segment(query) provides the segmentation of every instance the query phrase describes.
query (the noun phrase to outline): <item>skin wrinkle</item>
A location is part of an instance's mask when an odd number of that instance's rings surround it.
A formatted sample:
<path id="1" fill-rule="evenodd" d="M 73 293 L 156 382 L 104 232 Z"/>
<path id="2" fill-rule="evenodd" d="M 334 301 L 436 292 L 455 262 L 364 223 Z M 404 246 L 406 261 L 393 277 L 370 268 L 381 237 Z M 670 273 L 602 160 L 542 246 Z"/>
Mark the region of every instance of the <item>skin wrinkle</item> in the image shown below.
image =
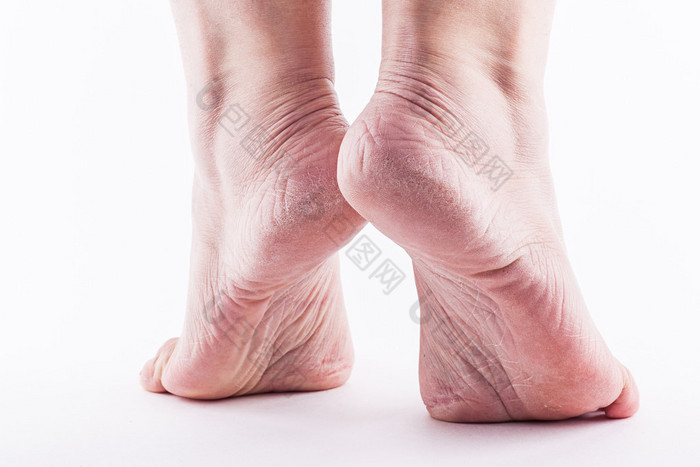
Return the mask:
<path id="1" fill-rule="evenodd" d="M 279 119 L 274 123 L 267 126 L 264 121 L 260 125 L 268 130 L 271 135 L 271 144 L 262 151 L 270 156 L 266 158 L 266 162 L 270 162 L 270 167 L 280 159 L 277 159 L 285 154 L 281 152 L 282 143 L 288 140 L 289 135 L 298 133 L 295 127 L 302 127 L 307 126 L 312 116 L 319 115 L 324 115 L 323 118 L 328 120 L 327 112 L 335 107 L 335 103 L 314 107 L 310 105 L 317 101 L 323 101 L 334 100 L 332 95 L 327 94 L 312 98 L 305 103 L 303 112 L 299 113 L 299 109 L 295 109 L 295 114 L 293 119 Z M 305 125 L 301 126 L 300 122 L 305 122 Z M 308 109 L 306 107 L 313 107 Z"/>
<path id="2" fill-rule="evenodd" d="M 532 134 L 531 125 L 522 109 L 524 108 L 526 103 L 525 96 L 530 96 L 532 92 L 525 92 L 518 72 L 513 69 L 514 65 L 510 63 L 510 59 L 501 57 L 489 52 L 489 58 L 497 63 L 489 65 L 486 76 L 491 76 L 501 90 L 501 95 L 495 96 L 499 101 L 509 112 L 511 123 L 510 127 L 516 130 L 513 135 L 513 147 L 518 148 L 518 153 L 529 154 L 525 160 L 532 161 L 532 155 L 539 152 L 543 144 L 532 145 L 532 149 L 525 149 L 531 146 L 528 135 Z M 422 65 L 407 61 L 401 63 L 408 69 L 413 68 L 412 72 L 390 72 L 396 75 L 396 78 L 382 78 L 389 82 L 397 82 L 399 86 L 404 86 L 400 79 L 417 80 L 419 91 L 411 90 L 411 86 L 406 86 L 408 92 L 415 92 L 418 96 L 408 101 L 419 106 L 441 124 L 437 128 L 444 128 L 445 121 L 444 116 L 449 115 L 456 121 L 454 114 L 448 109 L 460 107 L 436 89 L 440 87 L 449 88 L 444 79 L 433 74 Z M 432 108 L 438 108 L 442 111 L 438 114 L 429 108 L 420 104 L 422 98 L 430 103 Z M 429 97 L 434 94 L 438 96 L 434 101 Z M 459 94 L 459 90 L 455 89 L 453 93 Z M 442 106 L 441 101 L 449 103 Z M 400 97 L 406 97 L 401 94 L 396 95 Z M 499 75 L 507 75 L 507 78 Z M 421 74 L 426 77 L 420 78 Z M 415 69 L 419 70 L 417 75 Z"/>
<path id="3" fill-rule="evenodd" d="M 267 156 L 261 162 L 268 172 L 268 176 L 275 180 L 279 178 L 278 174 L 272 170 L 275 165 L 279 163 L 281 158 L 286 156 L 290 152 L 304 154 L 304 151 L 289 143 L 289 136 L 299 133 L 300 129 L 308 127 L 314 128 L 324 122 L 330 125 L 335 117 L 327 114 L 333 104 L 323 105 L 309 108 L 309 103 L 311 102 L 330 99 L 330 94 L 314 97 L 310 102 L 306 102 L 303 107 L 293 110 L 299 113 L 292 118 L 284 117 L 277 117 L 277 124 L 269 124 L 270 117 L 255 123 L 251 122 L 247 126 L 258 127 L 269 133 L 270 137 L 268 142 L 258 150 Z M 268 183 L 266 178 L 261 179 L 259 165 L 251 156 L 249 162 L 250 167 L 244 172 L 247 176 L 245 181 L 242 185 L 249 191 L 243 192 L 247 195 L 251 195 L 251 189 L 255 188 L 255 192 L 263 191 L 260 184 L 256 187 L 256 181 L 263 180 Z M 294 162 L 298 165 L 303 164 L 303 157 Z M 338 130 L 346 125 L 338 120 Z M 227 132 L 224 136 L 230 136 Z"/>
<path id="4" fill-rule="evenodd" d="M 243 390 L 248 391 L 257 386 L 264 377 L 267 369 L 274 367 L 278 361 L 284 358 L 296 348 L 306 345 L 308 338 L 302 337 L 298 346 L 283 350 L 284 344 L 291 335 L 297 340 L 299 337 L 289 333 L 289 329 L 294 329 L 303 318 L 302 312 L 307 308 L 308 303 L 312 303 L 315 297 L 311 296 L 308 300 L 284 300 L 280 297 L 274 301 L 265 317 L 256 327 L 250 342 L 261 342 L 256 352 L 257 358 L 251 370 L 251 377 Z M 285 318 L 290 321 L 285 327 L 280 313 L 275 312 L 285 303 L 295 303 L 296 312 L 291 314 L 294 319 Z M 273 346 L 273 342 L 277 340 L 280 336 L 287 336 L 279 345 Z M 313 288 L 311 293 L 315 295 L 318 291 Z"/>
<path id="5" fill-rule="evenodd" d="M 284 331 L 278 333 L 284 335 L 288 334 L 287 329 L 294 329 L 301 330 L 303 334 L 308 335 L 314 328 L 322 318 L 322 313 L 314 313 L 315 320 L 307 325 L 311 330 L 304 330 L 304 322 L 300 323 L 304 317 L 303 312 L 323 298 L 325 291 L 331 286 L 321 278 L 320 282 L 304 281 L 308 283 L 309 289 L 303 296 L 297 295 L 292 299 L 281 297 L 276 301 L 276 306 L 271 306 L 271 312 L 277 309 L 283 308 L 286 303 L 294 303 L 297 310 L 299 310 L 298 314 L 294 313 L 288 314 L 284 317 L 284 321 L 289 322 Z M 279 324 L 282 325 L 282 315 L 280 314 L 280 320 Z"/>
<path id="6" fill-rule="evenodd" d="M 263 108 L 260 104 L 253 107 L 257 114 L 252 116 L 252 121 L 246 124 L 247 128 L 259 126 L 270 133 L 270 142 L 260 151 L 267 155 L 264 161 L 270 162 L 270 166 L 276 162 L 283 142 L 288 141 L 290 128 L 298 126 L 300 121 L 308 121 L 314 115 L 324 115 L 323 119 L 329 119 L 328 113 L 334 106 L 323 102 L 335 100 L 333 92 L 329 90 L 318 92 L 318 88 L 315 82 L 319 79 L 329 83 L 327 79 L 316 78 L 299 84 L 299 90 L 275 97 L 272 91 L 266 91 L 269 95 L 264 98 L 257 98 L 257 102 L 267 102 Z M 221 91 L 217 98 L 212 110 L 201 110 L 196 119 L 201 122 L 194 127 L 201 126 L 205 128 L 195 132 L 196 147 L 212 147 L 214 140 L 218 141 L 213 151 L 217 154 L 226 155 L 235 148 L 238 143 L 228 132 L 222 130 L 217 123 L 232 102 L 239 103 L 241 99 L 228 95 L 234 91 Z M 248 174 L 247 182 L 236 186 L 243 188 L 249 187 L 259 180 L 259 174 L 253 172 Z M 304 100 L 303 111 L 297 107 L 291 108 L 290 102 Z M 231 161 L 231 157 L 225 156 L 224 162 Z M 264 107 L 272 109 L 266 115 Z M 250 112 L 247 104 L 243 110 Z M 215 82 L 217 86 L 225 86 L 219 82 Z M 342 119 L 339 113 L 335 113 L 337 117 Z M 253 162 L 252 156 L 249 162 Z M 260 117 L 255 115 L 265 115 Z"/>
<path id="7" fill-rule="evenodd" d="M 279 328 L 280 323 L 277 320 L 274 329 L 270 328 L 271 315 L 268 315 L 268 318 L 263 318 L 263 321 L 257 325 L 250 342 L 255 342 L 258 340 L 257 336 L 261 333 L 260 331 L 262 328 L 263 342 L 265 341 L 265 336 L 275 335 L 273 336 L 284 335 L 287 331 L 280 331 Z M 229 324 L 231 324 L 230 330 L 236 326 L 229 320 Z M 264 366 L 261 362 L 258 362 L 255 367 Z M 228 319 L 228 313 L 224 313 L 221 315 Z M 296 319 L 298 320 L 301 316 L 301 311 Z M 314 289 L 314 294 L 318 293 L 318 291 Z M 295 300 L 294 303 L 299 303 L 299 300 Z M 265 355 L 269 354 L 268 353 L 267 349 L 264 354 Z M 287 328 L 288 328 L 294 325 L 288 325 Z M 275 306 L 273 305 L 272 309 L 274 310 Z M 261 328 L 261 324 L 265 325 Z M 309 299 L 313 301 L 313 298 Z M 237 336 L 240 340 L 240 336 Z"/>
<path id="8" fill-rule="evenodd" d="M 390 95 L 392 95 L 405 100 L 410 104 L 419 108 L 428 115 L 432 116 L 434 120 L 441 123 L 446 122 L 444 117 L 441 118 L 442 115 L 449 114 L 449 110 L 445 109 L 440 109 L 443 113 L 437 114 L 429 107 L 423 104 L 424 100 L 425 101 L 432 103 L 427 97 L 423 96 L 423 100 L 417 99 L 412 99 L 406 96 L 399 92 L 388 90 L 380 90 L 379 93 L 384 93 Z M 439 107 L 434 106 L 431 108 L 437 108 Z"/>
<path id="9" fill-rule="evenodd" d="M 271 359 L 266 366 L 271 370 L 281 361 L 291 355 L 294 355 L 298 366 L 303 366 L 302 363 L 310 355 L 302 356 L 296 355 L 297 351 L 308 346 L 311 340 L 318 336 L 318 330 L 321 327 L 319 321 L 327 319 L 325 314 L 320 313 L 316 314 L 316 322 L 306 326 L 299 327 L 299 322 L 304 318 L 301 313 L 290 323 L 280 330 L 276 330 L 275 334 L 282 336 L 290 336 L 289 329 L 297 329 L 301 330 L 301 335 L 294 338 L 299 342 L 282 351 L 282 346 L 278 347 L 273 356 L 278 355 L 276 359 Z M 323 289 L 331 284 L 322 281 L 313 286 L 310 292 L 312 296 L 305 300 L 292 300 L 292 302 L 297 304 L 297 308 L 301 310 L 307 310 L 309 304 L 317 303 L 318 299 L 323 293 Z M 277 302 L 282 302 L 286 301 L 281 298 Z M 261 381 L 265 375 L 261 375 Z"/>
<path id="10" fill-rule="evenodd" d="M 451 368 L 443 368 L 445 375 L 451 375 L 441 385 L 441 391 L 430 396 L 430 403 L 434 409 L 442 406 L 447 406 L 457 400 L 469 401 L 470 400 L 478 400 L 473 397 L 471 398 L 465 395 L 470 393 L 477 394 L 483 394 L 483 389 L 488 387 L 487 392 L 490 392 L 494 401 L 500 401 L 500 397 L 496 387 L 472 361 L 470 358 L 465 358 L 461 353 L 457 356 L 463 364 L 466 365 L 466 376 L 473 375 L 477 377 L 454 379 L 450 385 L 450 379 L 457 378 L 461 375 L 465 374 L 464 368 L 455 366 Z M 461 391 L 455 388 L 463 387 L 464 385 L 472 391 Z M 507 411 L 506 407 L 501 403 L 503 409 Z M 482 386 L 484 382 L 487 386 Z M 448 365 L 454 365 L 452 362 Z M 470 347 L 471 351 L 475 350 Z M 450 363 L 453 359 L 448 360 Z"/>
<path id="11" fill-rule="evenodd" d="M 475 326 L 466 326 L 452 323 L 449 317 L 440 317 L 442 325 L 437 330 L 441 330 L 449 342 L 459 342 L 460 344 L 452 347 L 457 357 L 467 369 L 467 375 L 473 375 L 466 379 L 470 388 L 481 387 L 476 382 L 480 381 L 492 389 L 492 396 L 507 399 L 502 402 L 503 408 L 508 414 L 507 400 L 517 400 L 517 395 L 507 372 L 499 359 L 482 350 L 486 344 L 479 344 L 471 337 L 467 336 L 465 329 L 472 329 L 471 335 L 479 336 L 478 329 L 484 330 L 477 317 L 483 314 L 486 308 L 486 315 L 490 317 L 496 315 L 488 307 L 479 307 L 481 292 L 477 287 L 476 293 L 466 294 L 467 297 L 474 297 L 471 303 L 461 305 L 460 309 L 471 310 L 462 317 L 471 321 L 476 319 Z M 465 382 L 464 377 L 449 384 L 449 380 L 442 383 L 442 396 L 433 396 L 432 403 L 435 408 L 441 405 L 448 405 L 456 399 L 466 400 L 459 389 Z M 454 366 L 450 368 L 444 368 L 441 374 L 453 375 L 457 376 L 463 374 L 464 368 Z M 503 328 L 499 328 L 500 337 L 490 340 L 498 340 L 500 346 L 505 338 Z M 429 310 L 442 309 L 449 305 L 438 303 L 438 306 L 428 307 Z M 433 336 L 437 329 L 433 329 L 427 333 Z M 435 314 L 431 313 L 432 318 L 436 318 Z"/>

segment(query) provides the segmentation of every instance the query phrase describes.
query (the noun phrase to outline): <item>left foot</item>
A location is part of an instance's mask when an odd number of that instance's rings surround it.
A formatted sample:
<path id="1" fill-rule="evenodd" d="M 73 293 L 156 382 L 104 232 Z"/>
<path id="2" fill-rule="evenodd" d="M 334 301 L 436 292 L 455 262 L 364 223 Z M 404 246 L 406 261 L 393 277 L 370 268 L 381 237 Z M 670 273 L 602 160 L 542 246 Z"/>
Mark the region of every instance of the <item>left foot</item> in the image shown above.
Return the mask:
<path id="1" fill-rule="evenodd" d="M 227 7 L 235 10 L 221 16 L 221 1 L 183 0 L 174 4 L 181 39 L 186 43 L 185 64 L 193 102 L 190 111 L 195 168 L 190 286 L 184 330 L 179 338 L 170 339 L 142 369 L 141 382 L 148 391 L 171 393 L 188 398 L 211 399 L 265 392 L 322 390 L 339 386 L 348 379 L 354 358 L 340 285 L 337 252 L 350 238 L 351 229 L 358 229 L 365 223 L 341 196 L 336 179 L 337 154 L 347 126 L 340 112 L 332 81 L 332 67 L 305 21 L 320 26 L 328 11 L 321 3 L 296 0 L 267 2 L 254 6 L 232 1 Z M 199 91 L 214 78 L 210 71 L 217 70 L 218 78 L 203 96 Z M 301 24 L 278 24 L 278 18 L 286 16 Z M 286 57 L 273 57 L 266 48 L 284 53 Z M 256 7 L 267 9 L 259 18 L 254 11 Z M 240 34 L 233 42 L 229 39 L 232 29 Z M 209 50 L 225 44 L 224 50 Z"/>

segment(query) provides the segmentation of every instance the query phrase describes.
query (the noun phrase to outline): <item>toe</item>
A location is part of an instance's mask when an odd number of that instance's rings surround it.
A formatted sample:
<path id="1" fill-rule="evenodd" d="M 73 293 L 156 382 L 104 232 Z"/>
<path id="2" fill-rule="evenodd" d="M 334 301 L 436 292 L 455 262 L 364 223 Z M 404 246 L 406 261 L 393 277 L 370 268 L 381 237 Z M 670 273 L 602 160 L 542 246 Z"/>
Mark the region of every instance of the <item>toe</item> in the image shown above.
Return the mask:
<path id="1" fill-rule="evenodd" d="M 171 338 L 158 350 L 156 357 L 151 359 L 146 362 L 140 374 L 141 385 L 148 391 L 158 393 L 167 392 L 161 382 L 163 374 L 177 343 L 178 338 Z"/>
<path id="2" fill-rule="evenodd" d="M 630 372 L 625 366 L 621 367 L 623 374 L 624 386 L 618 398 L 611 404 L 604 408 L 607 417 L 612 418 L 626 418 L 632 416 L 639 409 L 639 393 L 635 382 Z"/>

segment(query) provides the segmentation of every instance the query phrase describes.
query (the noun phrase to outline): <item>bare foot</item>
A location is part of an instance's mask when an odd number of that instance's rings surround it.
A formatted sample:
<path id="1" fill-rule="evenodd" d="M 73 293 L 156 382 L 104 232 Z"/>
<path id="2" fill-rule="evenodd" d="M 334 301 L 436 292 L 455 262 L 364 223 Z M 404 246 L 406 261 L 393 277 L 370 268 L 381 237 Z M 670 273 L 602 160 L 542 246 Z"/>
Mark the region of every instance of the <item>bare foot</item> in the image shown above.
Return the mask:
<path id="1" fill-rule="evenodd" d="M 432 417 L 448 421 L 471 422 L 567 418 L 602 409 L 612 418 L 630 417 L 638 408 L 638 393 L 630 373 L 612 356 L 590 318 L 565 252 L 547 158 L 547 142 L 542 83 L 551 8 L 511 1 L 475 2 L 445 9 L 445 2 L 387 0 L 384 5 L 385 39 L 379 85 L 370 103 L 350 129 L 342 145 L 338 168 L 340 189 L 351 205 L 376 227 L 407 250 L 413 259 L 422 315 L 420 365 L 420 380 L 423 399 Z"/>
<path id="2" fill-rule="evenodd" d="M 337 227 L 327 230 L 336 221 L 360 228 L 364 222 L 341 197 L 336 180 L 337 153 L 347 126 L 340 113 L 332 82 L 332 66 L 327 34 L 328 10 L 323 2 L 273 1 L 249 8 L 241 2 L 231 2 L 222 10 L 220 2 L 173 1 L 192 104 L 190 115 L 196 169 L 193 196 L 193 234 L 190 286 L 185 325 L 180 337 L 167 341 L 154 358 L 146 363 L 140 378 L 144 387 L 151 392 L 167 392 L 191 398 L 219 398 L 260 392 L 321 390 L 339 386 L 349 378 L 353 356 L 339 280 L 337 250 L 351 238 Z"/>

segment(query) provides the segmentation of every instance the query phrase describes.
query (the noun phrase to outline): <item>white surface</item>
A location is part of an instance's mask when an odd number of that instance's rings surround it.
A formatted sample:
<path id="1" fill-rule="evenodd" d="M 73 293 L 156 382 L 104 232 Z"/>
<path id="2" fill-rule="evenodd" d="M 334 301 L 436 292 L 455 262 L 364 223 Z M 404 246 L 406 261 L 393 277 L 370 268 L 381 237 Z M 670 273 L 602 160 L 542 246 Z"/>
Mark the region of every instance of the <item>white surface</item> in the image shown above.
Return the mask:
<path id="1" fill-rule="evenodd" d="M 547 81 L 553 167 L 570 254 L 593 316 L 615 354 L 633 370 L 642 394 L 642 410 L 629 420 L 582 419 L 557 423 L 458 425 L 430 420 L 422 405 L 417 388 L 417 328 L 407 312 L 416 298 L 408 256 L 370 227 L 365 232 L 410 276 L 388 297 L 346 258 L 343 262 L 344 287 L 357 354 L 355 372 L 346 387 L 324 393 L 260 396 L 206 403 L 142 392 L 136 379 L 142 364 L 167 337 L 178 335 L 182 323 L 188 264 L 191 161 L 185 123 L 184 81 L 170 12 L 166 2 L 40 2 L 4 2 L 0 8 L 0 384 L 0 465 L 525 465 L 699 465 L 700 310 L 698 140 L 700 93 L 698 7 L 692 2 L 618 1 L 560 2 L 555 20 Z M 347 118 L 353 120 L 371 95 L 379 62 L 380 10 L 378 1 L 335 1 L 334 26 L 338 91 Z"/>

